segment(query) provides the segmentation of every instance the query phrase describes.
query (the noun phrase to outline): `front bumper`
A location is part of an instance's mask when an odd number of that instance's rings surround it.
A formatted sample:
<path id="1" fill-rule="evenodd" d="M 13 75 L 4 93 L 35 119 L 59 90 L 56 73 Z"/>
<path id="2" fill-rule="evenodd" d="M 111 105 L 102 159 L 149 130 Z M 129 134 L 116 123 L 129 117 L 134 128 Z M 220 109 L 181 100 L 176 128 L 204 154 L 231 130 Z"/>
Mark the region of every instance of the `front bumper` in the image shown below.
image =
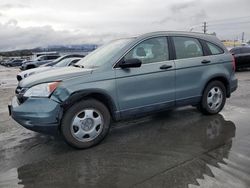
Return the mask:
<path id="1" fill-rule="evenodd" d="M 60 123 L 61 115 L 62 110 L 61 109 L 60 104 L 48 98 L 28 98 L 24 103 L 20 104 L 19 105 L 18 101 L 16 97 L 13 97 L 11 104 L 7 107 L 9 108 L 9 112 L 13 119 L 24 127 L 31 130 L 48 134 L 54 134 L 58 133 L 58 128 Z"/>

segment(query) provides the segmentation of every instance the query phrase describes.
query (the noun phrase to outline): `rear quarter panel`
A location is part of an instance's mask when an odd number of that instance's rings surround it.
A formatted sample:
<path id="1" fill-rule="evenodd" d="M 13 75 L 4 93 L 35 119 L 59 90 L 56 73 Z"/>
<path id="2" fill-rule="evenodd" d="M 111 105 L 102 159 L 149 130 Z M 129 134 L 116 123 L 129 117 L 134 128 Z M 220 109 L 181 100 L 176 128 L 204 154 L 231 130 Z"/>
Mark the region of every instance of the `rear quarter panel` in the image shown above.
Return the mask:
<path id="1" fill-rule="evenodd" d="M 208 56 L 211 62 L 208 66 L 207 64 L 207 69 L 205 69 L 204 73 L 201 78 L 201 88 L 199 92 L 202 96 L 202 93 L 204 89 L 208 82 L 215 78 L 222 77 L 226 79 L 229 84 L 233 77 L 235 76 L 234 71 L 232 64 L 233 58 L 231 54 L 228 52 L 226 52 L 223 54 Z"/>
<path id="2" fill-rule="evenodd" d="M 221 77 L 225 78 L 230 82 L 231 77 L 234 73 L 233 74 L 232 61 L 232 56 L 228 53 L 223 54 L 210 56 L 205 56 L 196 58 L 184 59 L 180 63 L 180 60 L 176 60 L 176 100 L 184 100 L 190 98 L 197 98 L 201 97 L 204 89 L 207 83 L 211 80 L 217 77 Z M 203 64 L 200 62 L 204 59 L 212 61 L 207 64 Z"/>

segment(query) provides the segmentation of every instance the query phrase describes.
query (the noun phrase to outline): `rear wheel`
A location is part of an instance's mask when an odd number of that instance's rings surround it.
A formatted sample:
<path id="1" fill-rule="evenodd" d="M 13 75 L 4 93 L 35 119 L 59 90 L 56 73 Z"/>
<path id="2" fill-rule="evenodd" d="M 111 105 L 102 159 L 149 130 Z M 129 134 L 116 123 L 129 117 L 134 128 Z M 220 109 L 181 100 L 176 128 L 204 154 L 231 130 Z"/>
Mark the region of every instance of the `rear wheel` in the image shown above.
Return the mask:
<path id="1" fill-rule="evenodd" d="M 61 132 L 67 143 L 74 147 L 81 149 L 87 148 L 95 145 L 99 143 L 107 134 L 109 130 L 110 126 L 110 114 L 106 106 L 100 102 L 94 99 L 87 99 L 73 105 L 65 114 L 62 121 L 61 128 Z"/>
<path id="2" fill-rule="evenodd" d="M 223 83 L 219 81 L 211 81 L 207 86 L 204 91 L 200 105 L 199 104 L 198 108 L 202 113 L 207 114 L 216 114 L 220 112 L 223 108 L 225 104 L 226 98 L 226 89 Z"/>

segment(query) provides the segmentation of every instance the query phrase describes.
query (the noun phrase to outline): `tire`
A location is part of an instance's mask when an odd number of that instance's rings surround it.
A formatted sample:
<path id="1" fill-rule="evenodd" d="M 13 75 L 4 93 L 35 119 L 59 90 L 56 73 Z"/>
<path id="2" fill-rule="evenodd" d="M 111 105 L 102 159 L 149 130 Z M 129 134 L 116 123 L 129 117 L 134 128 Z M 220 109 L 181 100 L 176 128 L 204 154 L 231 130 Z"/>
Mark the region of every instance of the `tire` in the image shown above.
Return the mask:
<path id="1" fill-rule="evenodd" d="M 200 104 L 197 108 L 199 110 L 204 114 L 209 115 L 211 115 L 219 113 L 223 108 L 225 104 L 226 100 L 226 89 L 223 83 L 219 81 L 211 81 L 206 87 L 203 93 L 202 98 Z"/>
<path id="2" fill-rule="evenodd" d="M 85 149 L 93 146 L 101 142 L 108 133 L 110 128 L 110 115 L 109 111 L 106 106 L 102 103 L 94 99 L 87 99 L 76 103 L 67 110 L 62 120 L 61 127 L 61 131 L 62 135 L 67 143 L 72 146 L 79 149 Z"/>

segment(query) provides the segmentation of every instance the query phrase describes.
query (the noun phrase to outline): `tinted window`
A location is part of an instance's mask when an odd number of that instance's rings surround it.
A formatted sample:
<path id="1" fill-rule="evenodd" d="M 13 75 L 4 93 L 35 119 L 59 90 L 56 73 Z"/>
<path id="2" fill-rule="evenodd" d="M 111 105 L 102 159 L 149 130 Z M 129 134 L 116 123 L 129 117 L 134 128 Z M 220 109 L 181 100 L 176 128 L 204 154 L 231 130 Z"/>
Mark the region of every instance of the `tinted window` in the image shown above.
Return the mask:
<path id="1" fill-rule="evenodd" d="M 71 65 L 73 65 L 79 61 L 81 59 L 77 59 L 73 60 L 70 64 Z"/>
<path id="2" fill-rule="evenodd" d="M 240 49 L 238 48 L 236 49 L 232 49 L 229 51 L 233 54 L 240 54 Z"/>
<path id="3" fill-rule="evenodd" d="M 22 62 L 24 60 L 15 60 L 12 62 Z"/>
<path id="4" fill-rule="evenodd" d="M 219 47 L 218 46 L 211 43 L 207 42 L 208 47 L 211 52 L 212 55 L 222 54 L 224 51 Z"/>
<path id="5" fill-rule="evenodd" d="M 174 44 L 176 53 L 176 58 L 178 59 L 189 58 L 203 56 L 203 53 L 202 48 L 200 43 L 197 39 L 186 37 L 173 37 Z"/>
<path id="6" fill-rule="evenodd" d="M 47 56 L 47 60 L 50 60 L 58 58 L 58 56 Z"/>
<path id="7" fill-rule="evenodd" d="M 142 42 L 132 49 L 124 58 L 125 59 L 127 59 L 136 58 L 141 60 L 143 64 L 151 63 L 156 62 L 160 62 L 169 60 L 168 46 L 166 37 L 156 37 L 158 38 L 154 38 L 148 39 Z"/>
<path id="8" fill-rule="evenodd" d="M 241 48 L 241 53 L 250 53 L 250 48 Z"/>

